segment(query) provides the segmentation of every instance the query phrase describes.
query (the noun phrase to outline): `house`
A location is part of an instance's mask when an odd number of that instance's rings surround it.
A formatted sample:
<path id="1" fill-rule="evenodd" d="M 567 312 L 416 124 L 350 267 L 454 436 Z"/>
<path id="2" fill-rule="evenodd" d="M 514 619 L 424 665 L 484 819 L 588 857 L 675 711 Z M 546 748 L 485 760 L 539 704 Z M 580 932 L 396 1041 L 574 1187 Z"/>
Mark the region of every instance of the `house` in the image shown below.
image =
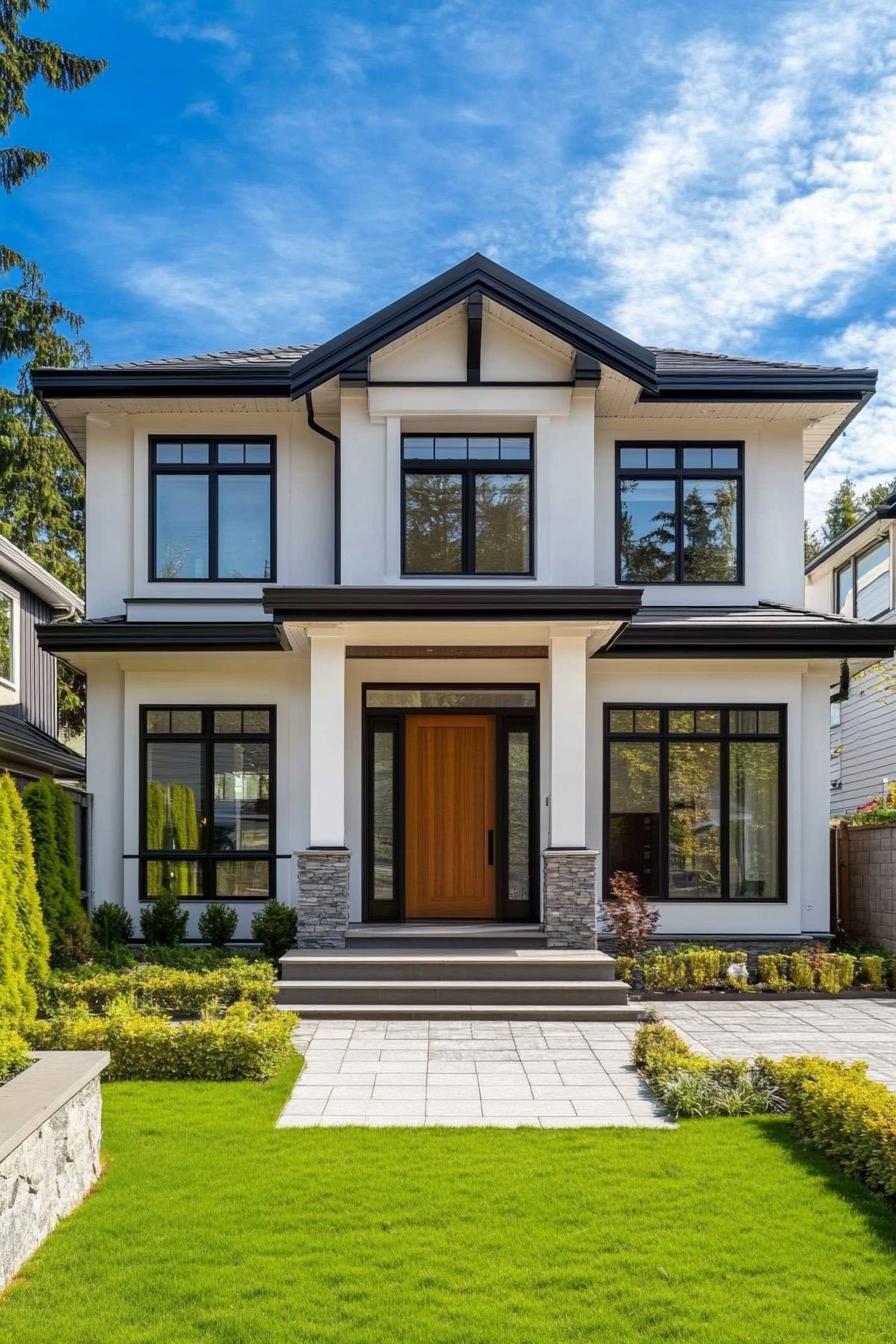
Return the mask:
<path id="1" fill-rule="evenodd" d="M 597 903 L 615 870 L 631 871 L 660 910 L 664 936 L 783 940 L 829 932 L 827 755 L 830 687 L 844 658 L 857 668 L 894 653 L 890 627 L 804 608 L 802 541 L 804 476 L 874 391 L 876 373 L 647 348 L 477 254 L 325 343 L 36 372 L 33 383 L 55 423 L 87 464 L 87 618 L 38 628 L 41 646 L 88 674 L 88 783 L 95 801 L 94 857 L 96 898 L 121 900 L 133 914 L 164 891 L 175 891 L 195 918 L 211 899 L 237 905 L 245 938 L 254 912 L 271 897 L 298 905 L 300 946 L 339 948 L 351 936 L 457 920 L 445 929 L 541 926 L 551 948 L 594 948 Z"/>
<path id="2" fill-rule="evenodd" d="M 39 646 L 36 629 L 55 620 L 85 615 L 82 600 L 6 537 L 0 535 L 0 770 L 10 772 L 21 785 L 46 774 L 64 781 L 82 782 L 85 774 L 84 756 L 59 740 L 57 709 L 57 669 L 55 656 Z"/>
<path id="3" fill-rule="evenodd" d="M 889 658 L 854 673 L 842 687 L 838 677 L 830 703 L 830 811 L 835 816 L 855 810 L 874 796 L 886 795 L 890 781 L 896 786 L 896 664 Z M 892 559 L 896 521 L 896 492 L 825 547 L 806 566 L 806 605 L 814 610 L 886 625 L 896 619 Z"/>

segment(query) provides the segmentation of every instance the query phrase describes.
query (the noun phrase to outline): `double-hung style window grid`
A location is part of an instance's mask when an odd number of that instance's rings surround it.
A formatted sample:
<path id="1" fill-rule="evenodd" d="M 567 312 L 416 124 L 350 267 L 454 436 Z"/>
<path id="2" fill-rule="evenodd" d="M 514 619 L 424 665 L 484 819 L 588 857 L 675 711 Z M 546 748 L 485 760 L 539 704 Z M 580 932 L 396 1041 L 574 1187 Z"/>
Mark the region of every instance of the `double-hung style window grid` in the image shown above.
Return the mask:
<path id="1" fill-rule="evenodd" d="M 140 898 L 150 900 L 168 892 L 183 900 L 265 900 L 275 895 L 275 708 L 268 705 L 234 706 L 157 705 L 141 707 L 141 757 Z"/>
<path id="2" fill-rule="evenodd" d="M 272 436 L 153 436 L 150 440 L 150 580 L 169 582 L 207 582 L 272 581 L 276 578 L 275 477 L 276 439 Z"/>
<path id="3" fill-rule="evenodd" d="M 619 442 L 616 446 L 616 578 L 619 583 L 658 584 L 743 584 L 743 444 L 739 442 L 663 442 Z"/>
<path id="4" fill-rule="evenodd" d="M 867 620 L 877 619 L 891 609 L 893 602 L 891 591 L 891 549 L 889 536 L 883 536 L 851 557 L 846 563 L 834 571 L 835 609 L 840 615 Z"/>
<path id="5" fill-rule="evenodd" d="M 407 434 L 402 435 L 402 574 L 409 576 L 531 576 L 533 572 L 533 439 L 531 434 Z"/>
<path id="6" fill-rule="evenodd" d="M 785 901 L 786 897 L 786 708 L 782 705 L 639 705 L 608 705 L 605 710 L 605 887 L 616 871 L 634 872 L 642 895 L 651 900 Z"/>

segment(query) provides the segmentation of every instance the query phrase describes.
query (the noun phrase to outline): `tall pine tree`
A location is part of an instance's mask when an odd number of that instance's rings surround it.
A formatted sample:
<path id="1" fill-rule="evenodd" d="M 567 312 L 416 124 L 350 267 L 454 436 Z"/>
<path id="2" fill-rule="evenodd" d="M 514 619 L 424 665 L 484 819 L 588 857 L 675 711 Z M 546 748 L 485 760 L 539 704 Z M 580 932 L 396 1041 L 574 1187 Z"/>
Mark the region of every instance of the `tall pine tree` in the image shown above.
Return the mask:
<path id="1" fill-rule="evenodd" d="M 30 367 L 45 365 L 68 367 L 86 362 L 90 352 L 80 336 L 81 318 L 48 295 L 40 267 L 0 242 L 0 278 L 9 281 L 0 291 L 0 361 L 7 376 L 0 390 L 0 531 L 75 591 L 83 591 L 83 472 L 31 391 Z M 106 61 L 78 56 L 48 41 L 23 34 L 21 24 L 34 11 L 47 12 L 51 0 L 0 0 L 0 136 L 8 137 L 13 120 L 29 114 L 28 91 L 35 79 L 65 93 L 85 87 L 106 67 Z M 50 162 L 45 151 L 8 144 L 0 147 L 0 185 L 9 193 Z M 60 678 L 60 724 L 65 731 L 77 732 L 84 717 L 79 679 L 67 674 Z"/>
<path id="2" fill-rule="evenodd" d="M 858 497 L 855 486 L 851 478 L 847 476 L 841 483 L 829 501 L 826 511 L 823 529 L 826 543 L 833 541 L 862 517 L 863 509 Z"/>

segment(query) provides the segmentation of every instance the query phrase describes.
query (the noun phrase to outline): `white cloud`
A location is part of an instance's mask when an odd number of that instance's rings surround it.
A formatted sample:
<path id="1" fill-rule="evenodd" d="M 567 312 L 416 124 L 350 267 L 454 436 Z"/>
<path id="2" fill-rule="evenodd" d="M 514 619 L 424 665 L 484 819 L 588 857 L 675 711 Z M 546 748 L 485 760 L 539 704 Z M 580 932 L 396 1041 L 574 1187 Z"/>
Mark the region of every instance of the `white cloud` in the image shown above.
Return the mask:
<path id="1" fill-rule="evenodd" d="M 786 315 L 823 319 L 838 314 L 872 272 L 896 251 L 896 91 L 896 13 L 890 0 L 856 0 L 846 12 L 838 0 L 786 11 L 756 43 L 742 44 L 707 35 L 681 45 L 673 53 L 682 75 L 671 109 L 648 117 L 615 162 L 594 172 L 586 221 L 587 239 L 603 269 L 601 288 L 615 297 L 614 321 L 626 332 L 657 345 L 699 340 L 705 346 L 750 346 L 758 333 Z"/>

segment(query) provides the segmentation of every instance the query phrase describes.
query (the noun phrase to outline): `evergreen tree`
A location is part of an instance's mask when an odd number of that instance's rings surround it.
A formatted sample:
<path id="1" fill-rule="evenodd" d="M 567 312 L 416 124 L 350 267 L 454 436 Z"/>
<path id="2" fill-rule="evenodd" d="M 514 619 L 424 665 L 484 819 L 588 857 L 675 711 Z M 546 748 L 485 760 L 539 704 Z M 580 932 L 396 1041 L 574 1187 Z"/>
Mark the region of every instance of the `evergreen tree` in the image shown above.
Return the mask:
<path id="1" fill-rule="evenodd" d="M 40 899 L 52 953 L 56 957 L 65 950 L 74 935 L 80 935 L 86 922 L 80 903 L 80 887 L 72 826 L 71 806 L 64 790 L 52 780 L 45 778 L 26 785 L 22 798 L 30 819 Z"/>
<path id="2" fill-rule="evenodd" d="M 48 294 L 40 267 L 0 243 L 0 277 L 13 277 L 0 292 L 0 361 L 17 361 L 17 388 L 0 387 L 0 531 L 78 593 L 83 589 L 83 473 L 30 389 L 30 368 L 43 365 L 67 367 L 87 362 L 89 351 L 79 335 L 81 319 Z M 35 79 L 66 93 L 86 86 L 106 67 L 106 61 L 77 56 L 48 41 L 22 34 L 21 23 L 34 11 L 47 12 L 51 0 L 0 0 L 0 135 L 7 137 L 14 118 L 29 115 L 28 90 Z M 44 151 L 13 145 L 0 146 L 0 185 L 9 193 L 46 165 L 50 159 Z M 83 679 L 66 669 L 60 669 L 59 711 L 62 730 L 73 734 L 83 726 Z"/>
<path id="3" fill-rule="evenodd" d="M 76 847 L 72 801 L 66 790 L 54 782 L 48 780 L 54 807 L 55 833 L 60 873 L 60 885 L 63 892 L 67 915 L 72 916 L 82 913 L 81 902 L 80 865 Z"/>
<path id="4" fill-rule="evenodd" d="M 804 563 L 807 564 L 819 553 L 822 548 L 824 543 L 817 531 L 810 528 L 808 520 L 804 520 Z"/>
<path id="5" fill-rule="evenodd" d="M 0 1016 L 20 1027 L 35 1016 L 37 1005 L 35 989 L 48 975 L 48 941 L 38 897 L 30 828 L 27 815 L 11 777 L 6 773 L 0 777 Z"/>
<path id="6" fill-rule="evenodd" d="M 868 512 L 885 502 L 889 495 L 896 491 L 896 477 L 887 483 L 881 483 L 871 487 L 863 493 L 860 499 L 860 506 L 863 513 Z"/>
<path id="7" fill-rule="evenodd" d="M 828 503 L 823 528 L 825 543 L 833 541 L 849 528 L 859 521 L 863 513 L 862 505 L 857 495 L 855 485 L 848 475 L 841 483 Z"/>

